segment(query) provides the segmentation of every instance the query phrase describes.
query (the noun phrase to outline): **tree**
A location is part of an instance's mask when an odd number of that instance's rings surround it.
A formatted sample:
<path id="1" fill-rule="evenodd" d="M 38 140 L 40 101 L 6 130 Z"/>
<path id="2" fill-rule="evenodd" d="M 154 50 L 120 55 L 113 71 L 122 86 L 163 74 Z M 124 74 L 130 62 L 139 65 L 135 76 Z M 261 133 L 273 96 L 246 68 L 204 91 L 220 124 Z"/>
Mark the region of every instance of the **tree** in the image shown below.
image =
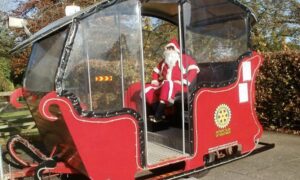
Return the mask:
<path id="1" fill-rule="evenodd" d="M 44 27 L 58 19 L 59 19 L 65 16 L 65 7 L 68 5 L 74 4 L 78 5 L 82 8 L 84 8 L 95 3 L 99 2 L 101 0 L 42 0 L 44 1 L 38 0 L 29 0 L 23 4 L 13 12 L 13 16 L 19 17 L 27 19 L 28 23 L 27 27 L 31 33 L 35 33 Z M 23 75 L 27 64 L 31 49 L 29 48 L 13 55 L 12 60 L 12 69 L 14 81 L 15 83 L 20 84 Z M 15 35 L 20 39 L 25 39 L 28 37 L 23 30 L 14 30 Z"/>
<path id="2" fill-rule="evenodd" d="M 11 81 L 10 80 L 11 71 L 10 70 L 10 60 L 9 55 L 8 53 L 11 48 L 13 44 L 13 39 L 9 34 L 6 28 L 2 27 L 0 27 L 0 91 L 9 91 L 14 89 L 14 87 Z"/>
<path id="3" fill-rule="evenodd" d="M 167 21 L 162 20 L 154 17 L 149 17 L 145 16 L 143 19 L 143 36 L 144 48 L 143 46 L 144 52 L 144 57 L 147 59 L 161 59 L 162 53 L 163 55 L 164 46 L 168 43 L 170 39 L 174 37 L 178 37 L 178 30 L 177 26 L 174 25 Z"/>
<path id="4" fill-rule="evenodd" d="M 20 16 L 24 18 L 28 19 L 29 23 L 28 27 L 31 32 L 34 33 L 56 20 L 65 16 L 65 7 L 69 5 L 75 4 L 81 6 L 79 7 L 84 8 L 100 1 L 101 0 L 42 0 L 44 1 L 38 0 L 28 0 L 28 1 L 15 10 L 14 13 L 16 16 Z"/>
<path id="5" fill-rule="evenodd" d="M 291 49 L 292 50 L 300 50 L 300 45 L 299 41 L 300 37 L 300 2 L 297 0 L 282 1 L 276 0 L 242 0 L 244 3 L 253 9 L 257 16 L 258 21 L 253 30 L 252 38 L 253 40 L 254 48 L 261 51 L 274 51 Z"/>
<path id="6" fill-rule="evenodd" d="M 176 37 L 178 37 L 178 30 L 177 26 L 174 25 L 167 21 L 161 20 L 157 18 L 153 17 L 149 17 L 145 16 L 142 20 L 143 20 L 143 48 L 145 67 L 145 74 L 148 76 L 145 76 L 146 82 L 150 82 L 151 80 L 151 76 L 153 69 L 158 63 L 158 62 L 162 60 L 163 50 L 164 52 L 164 46 L 169 42 L 171 38 Z"/>
<path id="7" fill-rule="evenodd" d="M 261 51 L 270 51 L 285 50 L 289 49 L 294 50 L 300 50 L 300 46 L 299 41 L 300 37 L 300 4 L 298 0 L 283 1 L 273 0 L 241 0 L 247 5 L 252 8 L 257 15 L 258 21 L 252 32 L 252 36 L 254 48 Z M 36 0 L 29 0 L 13 12 L 17 16 L 25 18 L 29 21 L 28 28 L 33 34 L 50 23 L 64 16 L 64 10 L 66 6 L 75 3 L 83 8 L 100 1 L 98 0 L 42 0 L 44 1 Z M 146 53 L 148 48 L 149 52 L 159 52 L 164 43 L 168 41 L 168 39 L 162 39 L 163 35 L 163 29 L 168 29 L 169 25 L 167 24 L 153 24 L 149 19 L 145 19 L 144 36 L 144 47 Z M 16 54 L 12 59 L 12 64 L 14 76 L 16 78 L 21 77 L 24 72 L 30 50 L 26 50 L 20 54 Z M 15 32 L 17 37 L 23 37 L 24 40 L 28 36 L 22 31 L 19 30 Z M 154 58 L 153 53 L 145 54 L 145 58 Z M 173 34 L 174 29 L 171 29 Z"/>
<path id="8" fill-rule="evenodd" d="M 27 19 L 29 23 L 28 28 L 33 34 L 50 23 L 64 16 L 64 10 L 67 5 L 74 4 L 78 5 L 82 8 L 86 7 L 95 3 L 99 2 L 100 0 L 42 0 L 44 1 L 36 0 L 29 0 L 17 9 L 13 12 L 16 16 L 20 16 Z M 156 59 L 160 59 L 161 53 L 162 55 L 163 46 L 168 42 L 170 37 L 164 36 L 167 34 L 177 37 L 177 33 L 176 28 L 169 23 L 165 22 L 161 22 L 150 20 L 150 18 L 146 18 L 144 21 L 144 38 L 145 58 Z M 12 60 L 12 65 L 15 78 L 21 77 L 25 71 L 25 65 L 27 64 L 27 60 L 30 53 L 30 49 L 29 49 L 15 55 Z M 18 37 L 23 37 L 24 40 L 27 35 L 22 31 L 17 31 L 16 33 Z"/>

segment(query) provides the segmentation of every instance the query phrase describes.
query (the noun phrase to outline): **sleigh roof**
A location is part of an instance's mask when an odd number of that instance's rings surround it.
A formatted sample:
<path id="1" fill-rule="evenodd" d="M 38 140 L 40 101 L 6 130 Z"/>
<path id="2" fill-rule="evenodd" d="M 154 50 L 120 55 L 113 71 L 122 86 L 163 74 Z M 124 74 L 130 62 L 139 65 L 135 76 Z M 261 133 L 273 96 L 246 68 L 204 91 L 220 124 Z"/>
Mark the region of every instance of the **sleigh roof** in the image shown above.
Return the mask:
<path id="1" fill-rule="evenodd" d="M 198 15 L 191 24 L 197 26 L 229 21 L 235 18 L 242 16 L 249 16 L 250 20 L 250 24 L 252 25 L 256 22 L 256 18 L 254 14 L 251 9 L 240 2 L 236 0 L 199 0 L 199 6 L 195 8 L 200 9 L 205 8 L 207 13 L 203 14 L 200 10 Z M 51 23 L 37 32 L 33 35 L 19 44 L 11 50 L 12 53 L 18 50 L 20 50 L 32 44 L 37 41 L 46 37 L 54 32 L 58 31 L 62 29 L 71 24 L 74 20 L 79 21 L 83 19 L 92 14 L 96 13 L 109 6 L 115 3 L 121 2 L 126 0 L 114 0 L 112 1 L 106 1 L 98 3 L 87 8 L 71 16 L 67 16 L 57 20 Z M 177 0 L 141 0 L 142 6 L 142 14 L 145 15 L 157 17 L 167 20 L 175 24 L 178 24 L 177 11 Z M 201 31 L 205 33 L 210 33 L 210 29 L 206 28 L 201 29 Z M 219 36 L 223 36 L 220 33 Z"/>

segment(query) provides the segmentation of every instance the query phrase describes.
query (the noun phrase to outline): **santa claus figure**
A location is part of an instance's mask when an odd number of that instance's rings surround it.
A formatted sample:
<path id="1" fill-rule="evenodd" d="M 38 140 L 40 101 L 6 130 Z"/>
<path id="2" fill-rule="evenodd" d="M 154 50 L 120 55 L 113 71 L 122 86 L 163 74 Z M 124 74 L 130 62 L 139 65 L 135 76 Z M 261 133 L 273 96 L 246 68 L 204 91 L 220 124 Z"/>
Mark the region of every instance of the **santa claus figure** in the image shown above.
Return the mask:
<path id="1" fill-rule="evenodd" d="M 146 99 L 148 105 L 152 106 L 154 111 L 154 116 L 149 117 L 151 121 L 160 121 L 164 119 L 164 112 L 166 104 L 173 104 L 175 95 L 181 92 L 181 84 L 183 83 L 185 91 L 196 76 L 199 71 L 199 69 L 194 59 L 188 55 L 182 54 L 182 64 L 180 61 L 180 48 L 178 43 L 176 39 L 172 39 L 165 47 L 164 54 L 164 59 L 153 69 L 152 78 L 151 84 L 147 84 L 145 89 Z M 181 80 L 181 71 L 183 76 Z"/>

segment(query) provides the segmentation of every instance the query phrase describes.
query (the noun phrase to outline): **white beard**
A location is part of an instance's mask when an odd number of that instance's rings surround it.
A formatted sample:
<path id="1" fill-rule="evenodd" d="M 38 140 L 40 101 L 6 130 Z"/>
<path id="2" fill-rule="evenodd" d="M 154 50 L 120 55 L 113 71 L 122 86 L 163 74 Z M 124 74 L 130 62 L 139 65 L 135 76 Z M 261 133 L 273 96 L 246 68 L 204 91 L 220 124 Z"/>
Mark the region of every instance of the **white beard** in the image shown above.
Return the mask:
<path id="1" fill-rule="evenodd" d="M 170 67 L 174 67 L 177 61 L 179 61 L 180 58 L 178 53 L 174 50 L 166 50 L 164 51 L 164 55 L 165 63 Z"/>

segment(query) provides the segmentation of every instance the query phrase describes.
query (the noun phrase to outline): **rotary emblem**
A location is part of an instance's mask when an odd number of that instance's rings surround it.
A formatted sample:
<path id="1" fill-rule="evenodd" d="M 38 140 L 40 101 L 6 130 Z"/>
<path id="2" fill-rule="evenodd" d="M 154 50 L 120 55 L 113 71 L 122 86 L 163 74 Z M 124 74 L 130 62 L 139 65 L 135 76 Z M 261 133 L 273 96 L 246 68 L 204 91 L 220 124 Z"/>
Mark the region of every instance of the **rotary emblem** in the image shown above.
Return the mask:
<path id="1" fill-rule="evenodd" d="M 221 129 L 225 128 L 229 125 L 231 118 L 231 111 L 229 107 L 225 104 L 222 104 L 218 106 L 215 111 L 214 116 L 214 120 L 217 127 Z"/>

